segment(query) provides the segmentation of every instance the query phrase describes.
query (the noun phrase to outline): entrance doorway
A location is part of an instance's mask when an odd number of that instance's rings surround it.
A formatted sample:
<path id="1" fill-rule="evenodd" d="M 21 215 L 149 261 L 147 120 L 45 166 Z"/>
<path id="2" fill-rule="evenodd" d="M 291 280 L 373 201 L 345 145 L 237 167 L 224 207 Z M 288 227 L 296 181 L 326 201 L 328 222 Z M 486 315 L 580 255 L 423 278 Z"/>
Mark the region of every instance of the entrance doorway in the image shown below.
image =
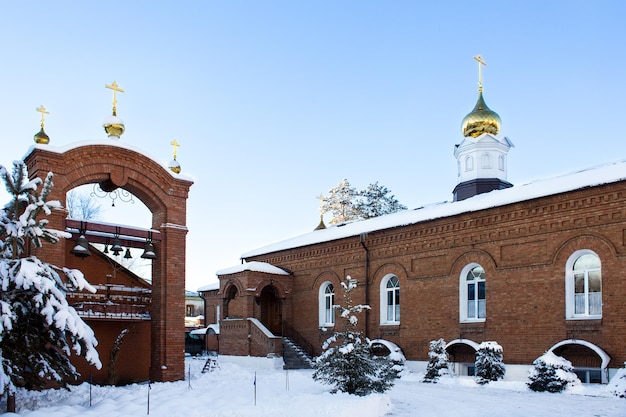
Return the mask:
<path id="1" fill-rule="evenodd" d="M 278 336 L 282 335 L 282 304 L 280 299 L 277 294 L 276 288 L 270 285 L 265 287 L 261 292 L 259 299 L 260 313 L 260 320 L 274 335 Z"/>

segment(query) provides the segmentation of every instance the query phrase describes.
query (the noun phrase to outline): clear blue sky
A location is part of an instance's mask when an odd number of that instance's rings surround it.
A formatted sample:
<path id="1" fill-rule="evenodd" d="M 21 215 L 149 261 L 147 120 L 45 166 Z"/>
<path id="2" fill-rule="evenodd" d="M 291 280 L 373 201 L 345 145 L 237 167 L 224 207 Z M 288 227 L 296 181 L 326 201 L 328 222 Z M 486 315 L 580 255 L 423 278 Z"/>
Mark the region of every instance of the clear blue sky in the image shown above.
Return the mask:
<path id="1" fill-rule="evenodd" d="M 46 2 L 5 2 L 0 26 L 1 76 L 0 117 L 1 165 L 23 157 L 40 125 L 36 106 L 47 106 L 46 129 L 53 145 L 107 138 L 101 126 L 111 111 L 112 92 L 103 87 L 115 80 L 126 92 L 118 96 L 118 114 L 127 126 L 121 141 L 132 144 L 166 164 L 172 157 L 171 140 L 179 140 L 178 158 L 184 173 L 195 178 L 188 203 L 187 288 L 192 290 L 215 280 L 216 270 L 238 264 L 241 253 L 313 230 L 319 220 L 317 195 L 325 193 L 345 177 L 358 189 L 378 180 L 409 208 L 450 199 L 457 178 L 453 147 L 462 140 L 460 124 L 477 100 L 477 63 L 471 58 L 479 53 L 488 64 L 483 73 L 485 101 L 502 119 L 502 133 L 516 144 L 509 154 L 509 181 L 518 184 L 626 157 L 624 149 L 626 114 L 626 5 L 621 1 L 428 2 L 408 1 L 160 1 Z"/>

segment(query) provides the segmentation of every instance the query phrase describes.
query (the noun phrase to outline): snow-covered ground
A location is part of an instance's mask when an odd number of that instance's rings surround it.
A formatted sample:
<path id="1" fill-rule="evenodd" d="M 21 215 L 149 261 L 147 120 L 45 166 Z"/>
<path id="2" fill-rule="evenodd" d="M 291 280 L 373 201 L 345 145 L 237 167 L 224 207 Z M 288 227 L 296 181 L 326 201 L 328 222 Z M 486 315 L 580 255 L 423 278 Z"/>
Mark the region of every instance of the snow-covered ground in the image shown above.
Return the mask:
<path id="1" fill-rule="evenodd" d="M 442 416 L 475 417 L 569 417 L 573 415 L 585 417 L 626 417 L 626 400 L 610 395 L 605 385 L 579 386 L 575 392 L 556 394 L 530 392 L 522 382 L 493 382 L 483 386 L 478 385 L 470 378 L 442 378 L 438 384 L 421 383 L 421 374 L 406 373 L 388 393 L 360 397 L 343 394 L 329 394 L 329 387 L 314 381 L 310 370 L 286 371 L 275 369 L 255 357 L 236 362 L 227 357 L 219 357 L 220 368 L 212 372 L 201 374 L 205 359 L 187 358 L 187 380 L 171 383 L 138 384 L 122 387 L 91 387 L 91 405 L 89 384 L 83 384 L 70 390 L 48 391 L 37 393 L 19 393 L 17 399 L 19 415 L 31 417 L 118 416 L 152 416 L 175 417 L 219 416 L 238 417 L 250 416 L 259 417 L 357 416 L 361 417 L 402 416 L 437 417 Z"/>

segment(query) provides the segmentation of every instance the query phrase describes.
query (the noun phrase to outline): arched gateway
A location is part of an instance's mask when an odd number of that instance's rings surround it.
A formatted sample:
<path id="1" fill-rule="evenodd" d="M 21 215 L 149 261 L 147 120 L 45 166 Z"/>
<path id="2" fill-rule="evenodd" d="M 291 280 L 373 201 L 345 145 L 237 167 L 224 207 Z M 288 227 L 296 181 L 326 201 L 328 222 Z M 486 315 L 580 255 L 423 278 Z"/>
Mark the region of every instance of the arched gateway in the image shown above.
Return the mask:
<path id="1" fill-rule="evenodd" d="M 185 254 L 187 229 L 186 224 L 186 202 L 192 181 L 174 173 L 127 144 L 109 140 L 105 142 L 81 142 L 78 146 L 54 147 L 47 145 L 37 145 L 31 148 L 24 159 L 30 176 L 43 178 L 51 171 L 54 175 L 54 187 L 48 199 L 64 201 L 67 191 L 84 184 L 97 183 L 107 192 L 119 188 L 125 189 L 139 198 L 152 213 L 152 229 L 160 232 L 160 241 L 154 241 L 157 257 L 152 263 L 152 300 L 150 378 L 154 381 L 171 381 L 184 379 Z M 55 245 L 46 245 L 36 251 L 36 255 L 45 261 L 64 266 L 61 261 L 66 259 L 75 242 L 67 240 Z M 65 212 L 59 211 L 48 216 L 49 228 L 65 230 Z"/>

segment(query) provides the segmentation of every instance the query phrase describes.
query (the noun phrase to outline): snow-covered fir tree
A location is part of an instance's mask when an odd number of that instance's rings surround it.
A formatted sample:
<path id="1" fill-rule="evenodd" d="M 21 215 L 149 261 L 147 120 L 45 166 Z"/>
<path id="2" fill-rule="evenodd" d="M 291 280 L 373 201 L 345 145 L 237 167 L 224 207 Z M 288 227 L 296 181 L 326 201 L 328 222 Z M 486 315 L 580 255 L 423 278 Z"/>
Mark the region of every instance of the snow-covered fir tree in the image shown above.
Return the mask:
<path id="1" fill-rule="evenodd" d="M 366 189 L 360 192 L 358 201 L 356 205 L 357 210 L 362 218 L 365 219 L 377 217 L 383 215 L 408 209 L 407 207 L 399 203 L 399 202 L 394 195 L 390 195 L 391 191 L 387 187 L 380 185 L 376 182 L 368 185 Z"/>
<path id="2" fill-rule="evenodd" d="M 343 325 L 343 331 L 337 331 L 323 344 L 323 352 L 316 360 L 314 367 L 313 379 L 332 386 L 331 394 L 339 391 L 362 396 L 375 392 L 381 393 L 391 388 L 402 369 L 398 364 L 387 360 L 374 358 L 371 353 L 369 340 L 363 337 L 357 329 L 358 321 L 357 315 L 370 307 L 366 305 L 352 305 L 351 293 L 356 287 L 356 283 L 348 276 L 341 284 L 343 290 L 344 304 L 336 307 L 341 313 L 337 326 Z"/>
<path id="3" fill-rule="evenodd" d="M 608 385 L 609 392 L 614 395 L 621 398 L 626 398 L 626 361 L 623 368 L 618 369 L 616 373 L 611 380 Z"/>
<path id="4" fill-rule="evenodd" d="M 502 379 L 504 376 L 506 371 L 503 362 L 502 348 L 498 343 L 491 341 L 480 343 L 476 353 L 475 368 L 475 379 L 477 383 L 482 385 L 492 381 L 496 381 Z"/>
<path id="5" fill-rule="evenodd" d="M 335 187 L 329 190 L 328 195 L 321 195 L 317 198 L 321 199 L 320 208 L 320 213 L 331 213 L 333 217 L 328 224 L 336 224 L 348 221 L 369 219 L 374 217 L 399 211 L 406 210 L 406 206 L 399 203 L 395 196 L 389 194 L 392 192 L 386 187 L 378 184 L 378 182 L 368 185 L 366 189 L 360 191 L 350 185 L 348 180 L 344 179 Z"/>
<path id="6" fill-rule="evenodd" d="M 321 201 L 320 206 L 320 212 L 324 213 L 331 212 L 333 217 L 328 224 L 336 224 L 351 220 L 355 220 L 360 218 L 355 205 L 358 192 L 354 187 L 352 187 L 347 179 L 343 179 L 337 186 L 329 190 L 326 196 L 322 195 L 319 197 Z"/>
<path id="7" fill-rule="evenodd" d="M 80 271 L 52 265 L 43 262 L 34 256 L 27 256 L 29 245 L 39 248 L 44 242 L 55 243 L 61 239 L 72 237 L 69 233 L 47 228 L 48 221 L 44 217 L 62 206 L 59 201 L 46 201 L 53 186 L 51 172 L 43 182 L 39 177 L 29 181 L 27 170 L 23 161 L 15 161 L 11 175 L 4 166 L 0 166 L 0 174 L 12 199 L 0 212 L 0 359 L 0 392 L 8 396 L 7 411 L 15 411 L 14 396 L 16 388 L 41 389 L 51 381 L 65 387 L 79 376 L 69 357 L 71 353 L 81 356 L 99 369 L 101 365 L 96 347 L 97 343 L 93 331 L 67 302 L 65 295 L 67 290 L 84 290 L 95 292 Z M 36 190 L 42 185 L 41 194 Z"/>
<path id="8" fill-rule="evenodd" d="M 529 372 L 529 378 L 527 385 L 531 390 L 540 392 L 547 391 L 553 393 L 561 392 L 567 388 L 580 384 L 580 381 L 574 372 L 571 363 L 562 357 L 556 355 L 552 352 L 546 352 L 545 354 L 536 359 L 533 363 L 533 367 Z"/>
<path id="9" fill-rule="evenodd" d="M 449 375 L 449 360 L 446 348 L 446 344 L 443 338 L 431 341 L 429 345 L 429 351 L 428 353 L 429 359 L 423 381 L 429 383 L 436 383 L 440 376 Z"/>

